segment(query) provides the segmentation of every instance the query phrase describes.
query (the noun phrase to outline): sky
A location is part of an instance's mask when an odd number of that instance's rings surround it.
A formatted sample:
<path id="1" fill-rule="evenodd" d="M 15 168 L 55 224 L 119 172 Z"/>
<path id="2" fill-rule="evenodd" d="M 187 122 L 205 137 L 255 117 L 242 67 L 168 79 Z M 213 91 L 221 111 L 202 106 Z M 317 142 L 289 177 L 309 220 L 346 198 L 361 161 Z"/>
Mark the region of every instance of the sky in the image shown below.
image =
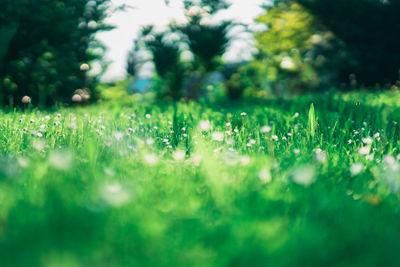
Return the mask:
<path id="1" fill-rule="evenodd" d="M 124 4 L 128 6 L 125 10 L 117 12 L 107 19 L 106 22 L 117 27 L 113 30 L 108 32 L 99 33 L 97 37 L 105 44 L 107 48 L 106 59 L 111 63 L 107 71 L 103 77 L 104 80 L 114 80 L 126 76 L 126 62 L 128 51 L 133 47 L 133 42 L 140 30 L 141 26 L 152 24 L 161 27 L 167 25 L 172 18 L 178 21 L 183 21 L 184 17 L 181 0 L 171 0 L 167 7 L 164 0 L 112 0 L 112 4 L 116 7 Z M 267 1 L 265 0 L 229 0 L 233 4 L 228 10 L 224 10 L 217 14 L 218 19 L 232 19 L 239 22 L 248 24 L 255 28 L 257 27 L 254 22 L 255 18 L 265 11 L 259 6 Z M 251 35 L 242 35 L 242 41 L 236 41 L 229 50 L 224 59 L 229 60 L 248 59 L 251 55 L 252 50 L 251 47 L 252 41 Z"/>

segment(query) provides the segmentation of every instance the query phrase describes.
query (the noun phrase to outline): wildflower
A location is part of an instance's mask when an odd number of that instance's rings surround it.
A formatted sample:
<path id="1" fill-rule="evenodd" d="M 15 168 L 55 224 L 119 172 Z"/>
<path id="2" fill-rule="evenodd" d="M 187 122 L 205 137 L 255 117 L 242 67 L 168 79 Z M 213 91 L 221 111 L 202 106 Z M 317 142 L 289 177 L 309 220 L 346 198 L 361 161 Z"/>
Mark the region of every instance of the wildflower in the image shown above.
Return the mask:
<path id="1" fill-rule="evenodd" d="M 295 118 L 299 117 L 299 113 L 297 112 L 296 112 L 293 117 L 294 118 Z"/>
<path id="2" fill-rule="evenodd" d="M 272 181 L 272 179 L 270 171 L 266 169 L 262 170 L 261 170 L 258 175 L 260 180 L 264 183 L 268 183 Z"/>
<path id="3" fill-rule="evenodd" d="M 292 176 L 293 181 L 298 184 L 302 185 L 306 187 L 310 186 L 315 180 L 315 168 L 310 165 L 306 165 L 308 166 L 303 166 L 295 170 Z"/>
<path id="4" fill-rule="evenodd" d="M 199 126 L 200 130 L 203 131 L 208 131 L 210 128 L 210 123 L 207 119 L 207 121 L 200 121 Z"/>
<path id="5" fill-rule="evenodd" d="M 176 150 L 178 151 L 174 151 L 173 154 L 173 158 L 177 161 L 183 161 L 185 159 L 186 153 L 185 151 L 181 150 Z"/>
<path id="6" fill-rule="evenodd" d="M 269 126 L 263 126 L 261 129 L 261 133 L 267 133 L 271 132 L 272 128 Z"/>
<path id="7" fill-rule="evenodd" d="M 242 166 L 245 166 L 249 164 L 250 162 L 250 157 L 246 156 L 241 156 L 239 159 L 240 162 Z"/>
<path id="8" fill-rule="evenodd" d="M 30 162 L 29 161 L 29 159 L 22 157 L 18 157 L 17 160 L 18 164 L 23 168 L 29 167 L 28 166 Z"/>
<path id="9" fill-rule="evenodd" d="M 300 150 L 298 149 L 294 149 L 293 152 L 296 156 L 297 155 L 300 153 Z"/>
<path id="10" fill-rule="evenodd" d="M 40 140 L 35 140 L 32 145 L 34 149 L 39 150 L 37 151 L 42 151 L 45 147 L 45 142 Z"/>
<path id="11" fill-rule="evenodd" d="M 229 121 L 227 124 L 226 122 L 226 127 L 230 127 L 231 125 L 231 123 Z"/>
<path id="12" fill-rule="evenodd" d="M 146 140 L 146 144 L 149 145 L 153 145 L 155 141 L 153 138 L 149 138 Z"/>
<path id="13" fill-rule="evenodd" d="M 114 133 L 114 138 L 118 141 L 120 141 L 123 137 L 124 136 L 122 132 L 118 132 Z"/>
<path id="14" fill-rule="evenodd" d="M 326 162 L 327 158 L 327 156 L 326 152 L 322 151 L 321 149 L 317 149 L 316 152 L 316 158 L 318 162 L 322 163 Z"/>
<path id="15" fill-rule="evenodd" d="M 71 123 L 67 126 L 72 130 L 75 130 L 77 127 L 76 123 Z"/>
<path id="16" fill-rule="evenodd" d="M 59 170 L 67 170 L 71 167 L 72 163 L 72 156 L 70 153 L 66 152 L 56 151 L 54 151 L 50 153 L 49 158 L 49 163 L 55 168 Z"/>
<path id="17" fill-rule="evenodd" d="M 144 156 L 144 159 L 147 164 L 153 166 L 157 164 L 158 162 L 158 157 L 156 155 L 152 154 L 148 154 Z"/>
<path id="18" fill-rule="evenodd" d="M 277 135 L 272 135 L 271 138 L 271 140 L 278 141 L 279 139 Z"/>
<path id="19" fill-rule="evenodd" d="M 202 158 L 202 155 L 196 154 L 195 153 L 192 157 L 193 162 L 195 166 L 199 166 L 201 162 Z"/>
<path id="20" fill-rule="evenodd" d="M 244 117 L 245 116 L 248 114 L 246 112 L 242 112 L 240 115 Z"/>
<path id="21" fill-rule="evenodd" d="M 35 121 L 36 120 L 32 119 L 31 118 L 30 123 L 34 123 Z"/>
<path id="22" fill-rule="evenodd" d="M 42 124 L 39 128 L 39 132 L 45 132 L 46 130 L 45 129 L 46 125 L 44 124 Z"/>
<path id="23" fill-rule="evenodd" d="M 212 133 L 212 139 L 215 141 L 222 142 L 224 138 L 224 134 L 221 132 L 216 132 Z"/>
<path id="24" fill-rule="evenodd" d="M 364 146 L 366 147 L 361 147 L 358 152 L 360 155 L 365 155 L 369 154 L 370 150 L 370 147 L 368 146 Z"/>
<path id="25" fill-rule="evenodd" d="M 371 144 L 373 141 L 374 140 L 370 137 L 366 137 L 368 138 L 363 138 L 362 140 L 364 144 Z"/>
<path id="26" fill-rule="evenodd" d="M 351 175 L 354 176 L 360 174 L 358 173 L 362 173 L 361 172 L 364 167 L 365 166 L 361 163 L 356 163 L 352 165 L 350 169 Z"/>
<path id="27" fill-rule="evenodd" d="M 149 118 L 150 120 L 151 116 L 150 114 L 146 114 L 145 116 L 148 120 Z"/>

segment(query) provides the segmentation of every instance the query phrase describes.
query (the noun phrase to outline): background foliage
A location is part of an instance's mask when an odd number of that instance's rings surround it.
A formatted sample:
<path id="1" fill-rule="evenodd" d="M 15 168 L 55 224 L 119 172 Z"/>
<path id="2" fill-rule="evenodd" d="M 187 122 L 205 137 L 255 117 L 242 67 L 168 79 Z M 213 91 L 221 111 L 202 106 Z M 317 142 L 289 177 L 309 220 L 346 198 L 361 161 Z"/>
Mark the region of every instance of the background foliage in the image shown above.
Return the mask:
<path id="1" fill-rule="evenodd" d="M 94 38 L 94 34 L 99 31 L 109 29 L 109 27 L 103 24 L 108 6 L 108 0 L 40 0 L 36 1 L 18 0 L 8 0 L 1 2 L 0 15 L 0 32 L 2 41 L 0 52 L 0 73 L 1 81 L 0 104 L 11 101 L 19 104 L 23 96 L 30 96 L 34 104 L 42 106 L 52 105 L 56 102 L 70 102 L 75 90 L 84 88 L 87 93 L 93 90 L 93 80 L 86 75 L 86 71 L 80 70 L 80 66 L 91 62 L 102 55 L 102 49 L 98 50 L 101 46 Z M 95 96 L 92 91 L 91 96 Z"/>

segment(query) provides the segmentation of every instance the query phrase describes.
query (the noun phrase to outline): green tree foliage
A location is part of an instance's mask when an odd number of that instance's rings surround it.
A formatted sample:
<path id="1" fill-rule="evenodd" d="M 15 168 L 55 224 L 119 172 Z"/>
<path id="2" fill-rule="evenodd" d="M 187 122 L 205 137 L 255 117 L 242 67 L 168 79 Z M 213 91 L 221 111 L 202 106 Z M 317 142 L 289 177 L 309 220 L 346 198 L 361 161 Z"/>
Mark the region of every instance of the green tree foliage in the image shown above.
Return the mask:
<path id="1" fill-rule="evenodd" d="M 162 79 L 161 96 L 173 97 L 171 98 L 176 101 L 181 97 L 182 92 L 182 82 L 184 74 L 184 68 L 180 58 L 181 54 L 180 43 L 173 38 L 173 33 L 168 31 L 160 32 L 155 32 L 152 26 L 142 29 L 142 41 L 145 47 L 151 54 L 158 77 Z M 138 42 L 136 46 L 140 45 Z"/>
<path id="2" fill-rule="evenodd" d="M 2 0 L 0 8 L 0 33 L 1 37 L 0 50 L 1 104 L 14 99 L 18 105 L 24 95 L 30 96 L 34 105 L 38 104 L 42 106 L 51 105 L 57 102 L 71 102 L 71 98 L 77 89 L 85 89 L 78 92 L 85 92 L 85 100 L 89 97 L 89 93 L 94 81 L 86 76 L 87 65 L 82 65 L 99 58 L 99 54 L 94 52 L 94 48 L 102 46 L 93 38 L 97 31 L 110 29 L 102 22 L 105 18 L 109 0 L 38 0 L 34 1 L 22 0 Z"/>
<path id="3" fill-rule="evenodd" d="M 346 73 L 342 76 L 342 80 L 347 79 L 349 74 L 354 73 L 358 81 L 366 85 L 373 85 L 376 83 L 393 83 L 399 79 L 400 61 L 400 25 L 399 21 L 400 7 L 400 0 L 338 0 L 334 1 L 328 0 L 298 0 L 306 9 L 326 27 L 345 43 L 348 52 L 354 62 L 350 72 Z"/>
<path id="4" fill-rule="evenodd" d="M 212 1 L 208 0 L 203 0 L 201 1 L 184 1 L 187 23 L 180 25 L 171 25 L 172 28 L 182 34 L 187 45 L 194 58 L 193 65 L 193 69 L 199 76 L 198 82 L 196 87 L 191 89 L 189 93 L 189 98 L 198 98 L 203 87 L 204 80 L 209 73 L 217 69 L 222 65 L 221 57 L 226 51 L 230 41 L 228 34 L 229 31 L 234 24 L 232 21 L 224 21 L 217 23 L 212 23 L 213 16 L 220 10 L 229 7 L 229 4 L 225 1 L 216 0 Z"/>
<path id="5" fill-rule="evenodd" d="M 257 46 L 259 50 L 260 54 L 256 60 L 262 60 L 264 69 L 267 74 L 268 81 L 270 82 L 275 90 L 287 90 L 288 88 L 300 90 L 305 90 L 309 85 L 317 83 L 317 76 L 311 65 L 310 60 L 306 60 L 306 55 L 313 47 L 312 36 L 320 31 L 319 25 L 316 25 L 314 18 L 301 6 L 296 3 L 288 1 L 277 2 L 272 6 L 267 8 L 265 14 L 257 18 L 257 22 L 266 24 L 268 28 L 266 31 L 256 34 Z"/>

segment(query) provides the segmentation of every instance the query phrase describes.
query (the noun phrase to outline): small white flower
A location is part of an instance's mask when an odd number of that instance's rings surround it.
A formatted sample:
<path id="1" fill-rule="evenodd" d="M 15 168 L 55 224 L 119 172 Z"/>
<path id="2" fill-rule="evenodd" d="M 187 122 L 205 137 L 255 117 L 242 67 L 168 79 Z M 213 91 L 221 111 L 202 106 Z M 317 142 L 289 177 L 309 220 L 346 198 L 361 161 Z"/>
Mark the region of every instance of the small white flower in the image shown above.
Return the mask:
<path id="1" fill-rule="evenodd" d="M 360 155 L 365 155 L 369 154 L 370 150 L 370 147 L 368 146 L 364 146 L 366 147 L 361 147 L 358 152 Z"/>
<path id="2" fill-rule="evenodd" d="M 261 129 L 261 133 L 267 133 L 271 132 L 272 128 L 269 126 L 263 126 Z"/>
<path id="3" fill-rule="evenodd" d="M 248 114 L 246 112 L 242 112 L 240 115 L 244 117 L 245 116 Z"/>
<path id="4" fill-rule="evenodd" d="M 293 181 L 296 183 L 304 186 L 307 187 L 312 184 L 315 180 L 315 170 L 313 166 L 309 165 L 305 166 L 303 166 L 295 170 L 292 176 Z"/>
<path id="5" fill-rule="evenodd" d="M 366 137 L 368 138 L 363 138 L 362 140 L 364 144 L 371 144 L 373 141 L 374 140 L 370 137 Z"/>
<path id="6" fill-rule="evenodd" d="M 277 135 L 272 135 L 271 138 L 271 140 L 278 141 L 279 139 Z"/>
<path id="7" fill-rule="evenodd" d="M 184 150 L 176 150 L 178 151 L 174 151 L 172 157 L 173 155 L 173 158 L 177 161 L 183 161 L 185 159 L 186 153 Z"/>
<path id="8" fill-rule="evenodd" d="M 150 114 L 146 114 L 145 116 L 148 120 L 149 118 L 150 120 L 151 116 Z"/>
<path id="9" fill-rule="evenodd" d="M 124 134 L 121 132 L 115 132 L 114 134 L 114 138 L 118 141 L 119 141 L 123 138 Z"/>
<path id="10" fill-rule="evenodd" d="M 207 119 L 207 121 L 200 121 L 198 126 L 201 131 L 208 131 L 210 128 L 210 123 Z"/>
<path id="11" fill-rule="evenodd" d="M 351 175 L 354 176 L 360 173 L 361 173 L 361 172 L 364 167 L 365 166 L 361 163 L 356 163 L 352 165 L 350 169 Z"/>
<path id="12" fill-rule="evenodd" d="M 222 142 L 224 139 L 224 134 L 221 132 L 216 132 L 212 133 L 212 139 L 215 141 Z"/>
<path id="13" fill-rule="evenodd" d="M 239 159 L 240 162 L 242 166 L 247 166 L 250 162 L 250 157 L 246 156 L 241 156 Z"/>
<path id="14" fill-rule="evenodd" d="M 144 157 L 145 162 L 149 165 L 153 166 L 157 164 L 158 162 L 158 157 L 156 155 L 152 154 L 146 154 Z"/>
<path id="15" fill-rule="evenodd" d="M 300 150 L 298 149 L 294 149 L 293 152 L 296 156 L 297 155 L 300 153 Z"/>
<path id="16" fill-rule="evenodd" d="M 268 183 L 272 181 L 272 179 L 270 171 L 266 169 L 264 169 L 260 171 L 258 177 L 259 175 L 259 179 L 264 183 Z"/>
<path id="17" fill-rule="evenodd" d="M 73 130 L 77 128 L 77 127 L 76 123 L 72 123 L 68 125 L 69 128 Z"/>
<path id="18" fill-rule="evenodd" d="M 149 138 L 147 139 L 146 140 L 146 144 L 149 145 L 153 145 L 155 141 L 153 138 Z"/>

